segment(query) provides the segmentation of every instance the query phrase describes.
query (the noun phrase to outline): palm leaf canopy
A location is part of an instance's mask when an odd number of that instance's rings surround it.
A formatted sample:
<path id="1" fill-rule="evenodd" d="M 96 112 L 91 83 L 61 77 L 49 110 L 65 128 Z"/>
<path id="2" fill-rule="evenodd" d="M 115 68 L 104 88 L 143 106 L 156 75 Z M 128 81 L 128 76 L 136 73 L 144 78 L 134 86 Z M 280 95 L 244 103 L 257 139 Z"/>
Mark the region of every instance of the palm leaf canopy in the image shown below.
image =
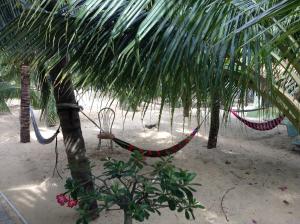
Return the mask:
<path id="1" fill-rule="evenodd" d="M 300 127 L 300 107 L 294 96 L 298 90 L 300 82 L 299 46 L 300 42 L 300 0 L 166 0 L 73 0 L 59 1 L 37 0 L 0 0 L 0 49 L 4 55 L 18 61 L 29 60 L 32 67 L 38 69 L 42 67 L 48 72 L 60 59 L 68 56 L 69 61 L 60 77 L 67 78 L 71 72 L 77 86 L 84 88 L 92 87 L 105 93 L 109 92 L 116 97 L 128 97 L 134 106 L 144 102 L 148 103 L 159 96 L 163 102 L 170 101 L 171 108 L 175 108 L 176 103 L 184 94 L 196 100 L 198 107 L 207 100 L 212 92 L 218 90 L 223 104 L 228 108 L 237 93 L 243 94 L 250 88 L 255 90 L 275 104 L 296 126 Z"/>

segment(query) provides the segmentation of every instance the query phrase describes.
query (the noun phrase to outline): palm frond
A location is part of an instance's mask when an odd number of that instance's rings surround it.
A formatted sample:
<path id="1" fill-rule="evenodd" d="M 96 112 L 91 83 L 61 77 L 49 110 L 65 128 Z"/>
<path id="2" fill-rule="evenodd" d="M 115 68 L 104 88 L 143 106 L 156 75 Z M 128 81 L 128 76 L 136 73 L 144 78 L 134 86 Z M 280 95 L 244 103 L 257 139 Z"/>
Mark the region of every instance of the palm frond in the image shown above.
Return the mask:
<path id="1" fill-rule="evenodd" d="M 290 116 L 297 117 L 300 110 L 294 102 L 291 106 L 285 90 L 299 86 L 299 28 L 299 12 L 300 2 L 296 0 L 230 0 L 172 0 L 168 1 L 162 0 L 93 0 L 64 2 L 60 1 L 32 1 L 30 8 L 23 6 L 22 13 L 18 17 L 12 16 L 9 21 L 2 18 L 12 6 L 8 0 L 1 0 L 5 7 L 0 9 L 2 29 L 0 39 L 0 49 L 13 59 L 19 61 L 26 59 L 32 62 L 31 66 L 36 69 L 42 66 L 48 71 L 62 58 L 68 56 L 69 62 L 60 78 L 67 78 L 72 73 L 77 86 L 81 88 L 94 88 L 105 93 L 110 92 L 114 97 L 127 98 L 134 106 L 144 102 L 149 103 L 159 95 L 163 105 L 167 100 L 173 110 L 184 94 L 204 103 L 215 89 L 219 89 L 223 105 L 229 106 L 238 92 L 245 94 L 250 87 L 259 92 L 266 92 L 282 98 L 282 108 L 290 106 L 295 108 Z M 300 127 L 300 118 L 296 118 L 293 123 Z M 288 85 L 282 85 L 282 79 L 287 80 Z"/>

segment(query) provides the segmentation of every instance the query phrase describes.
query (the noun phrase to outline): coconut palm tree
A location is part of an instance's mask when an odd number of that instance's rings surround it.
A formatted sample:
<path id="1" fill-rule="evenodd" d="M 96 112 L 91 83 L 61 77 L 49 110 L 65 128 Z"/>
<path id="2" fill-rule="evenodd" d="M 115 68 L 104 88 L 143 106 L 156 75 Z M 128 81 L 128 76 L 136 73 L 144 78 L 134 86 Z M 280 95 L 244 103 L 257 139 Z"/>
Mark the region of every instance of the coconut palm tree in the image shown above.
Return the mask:
<path id="1" fill-rule="evenodd" d="M 300 128 L 300 105 L 286 85 L 298 88 L 300 83 L 299 49 L 300 41 L 299 10 L 300 4 L 299 0 L 202 0 L 179 0 L 72 0 L 66 1 L 26 0 L 0 0 L 0 50 L 10 57 L 17 59 L 30 58 L 32 69 L 42 66 L 55 79 L 56 83 L 72 88 L 70 80 L 71 73 L 75 85 L 81 88 L 93 88 L 120 98 L 126 97 L 133 105 L 144 103 L 146 107 L 160 93 L 162 108 L 168 101 L 173 111 L 178 101 L 185 95 L 192 97 L 197 101 L 197 109 L 210 98 L 219 98 L 218 102 L 228 109 L 237 93 L 243 95 L 250 88 L 266 98 L 291 120 L 296 127 Z M 80 128 L 78 114 L 72 110 L 75 127 L 62 126 L 66 143 L 80 141 L 78 149 L 85 161 L 84 146 Z M 86 162 L 69 160 L 69 162 L 83 167 L 82 171 L 87 177 L 90 172 Z M 67 117 L 65 111 L 59 112 L 60 122 L 66 124 Z M 76 103 L 70 91 L 70 97 L 63 102 Z M 212 97 L 216 89 L 218 89 L 217 97 Z M 67 57 L 68 63 L 61 63 Z M 54 93 L 60 96 L 63 92 Z M 245 104 L 242 99 L 239 104 Z"/>

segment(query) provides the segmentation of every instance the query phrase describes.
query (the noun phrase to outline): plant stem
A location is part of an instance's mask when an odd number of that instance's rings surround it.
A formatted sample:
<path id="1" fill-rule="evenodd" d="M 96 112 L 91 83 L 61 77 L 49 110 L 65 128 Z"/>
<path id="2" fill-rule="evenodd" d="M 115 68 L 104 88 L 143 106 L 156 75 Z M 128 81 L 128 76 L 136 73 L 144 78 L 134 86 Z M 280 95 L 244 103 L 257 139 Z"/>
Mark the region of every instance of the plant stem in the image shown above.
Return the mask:
<path id="1" fill-rule="evenodd" d="M 128 210 L 124 210 L 124 224 L 132 224 L 132 218 L 131 214 Z"/>

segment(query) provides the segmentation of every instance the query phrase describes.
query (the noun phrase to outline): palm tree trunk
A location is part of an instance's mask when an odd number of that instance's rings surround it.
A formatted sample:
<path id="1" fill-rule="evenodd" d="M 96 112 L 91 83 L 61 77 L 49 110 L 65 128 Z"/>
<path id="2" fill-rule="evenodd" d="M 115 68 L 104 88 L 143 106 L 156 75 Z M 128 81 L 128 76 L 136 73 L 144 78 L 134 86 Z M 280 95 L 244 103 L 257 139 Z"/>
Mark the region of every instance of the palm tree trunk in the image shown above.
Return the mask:
<path id="1" fill-rule="evenodd" d="M 189 117 L 190 115 L 190 113 L 192 105 L 192 101 L 191 96 L 186 92 L 188 91 L 184 91 L 182 96 L 183 112 L 184 117 Z"/>
<path id="2" fill-rule="evenodd" d="M 20 107 L 21 105 L 20 116 L 20 142 L 22 143 L 26 143 L 30 142 L 30 109 L 29 111 L 30 103 L 30 86 L 29 67 L 26 65 L 22 65 L 21 68 L 21 100 Z"/>
<path id="3" fill-rule="evenodd" d="M 190 115 L 191 107 L 191 103 L 190 102 L 186 102 L 183 106 L 183 111 L 184 117 L 189 117 Z"/>
<path id="4" fill-rule="evenodd" d="M 217 141 L 219 129 L 219 125 L 220 121 L 219 120 L 220 106 L 220 102 L 218 90 L 212 94 L 211 103 L 211 114 L 210 125 L 210 129 L 208 143 L 207 148 L 209 149 L 216 148 L 217 146 Z"/>
<path id="5" fill-rule="evenodd" d="M 63 135 L 69 166 L 71 173 L 72 178 L 79 183 L 81 183 L 84 189 L 87 194 L 94 192 L 94 183 L 92 179 L 91 169 L 89 161 L 86 156 L 86 152 L 84 140 L 82 135 L 80 119 L 78 110 L 73 108 L 67 108 L 65 109 L 59 109 L 57 110 Z M 50 75 L 54 89 L 54 95 L 57 107 L 60 104 L 65 103 L 72 104 L 76 104 L 76 101 L 73 86 L 71 80 L 67 79 L 61 82 L 57 82 L 55 81 L 58 75 L 66 63 L 66 58 L 59 63 L 50 71 Z M 97 203 L 95 199 L 86 201 L 80 204 L 80 207 L 85 209 L 89 214 L 91 219 L 97 218 Z"/>

